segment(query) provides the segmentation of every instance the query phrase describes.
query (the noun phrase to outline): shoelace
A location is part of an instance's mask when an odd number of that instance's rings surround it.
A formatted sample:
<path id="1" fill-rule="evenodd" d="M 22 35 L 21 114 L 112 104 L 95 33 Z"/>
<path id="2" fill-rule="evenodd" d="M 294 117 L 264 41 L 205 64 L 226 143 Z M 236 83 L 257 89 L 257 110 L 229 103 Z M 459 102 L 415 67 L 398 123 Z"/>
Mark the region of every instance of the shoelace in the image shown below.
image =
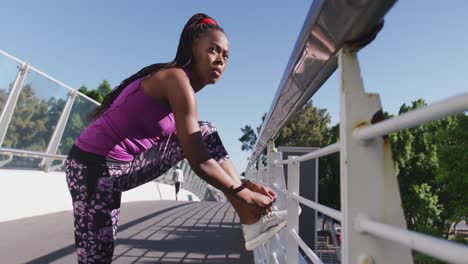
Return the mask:
<path id="1" fill-rule="evenodd" d="M 273 212 L 269 212 L 263 216 L 265 216 L 265 218 L 271 218 L 273 216 Z"/>

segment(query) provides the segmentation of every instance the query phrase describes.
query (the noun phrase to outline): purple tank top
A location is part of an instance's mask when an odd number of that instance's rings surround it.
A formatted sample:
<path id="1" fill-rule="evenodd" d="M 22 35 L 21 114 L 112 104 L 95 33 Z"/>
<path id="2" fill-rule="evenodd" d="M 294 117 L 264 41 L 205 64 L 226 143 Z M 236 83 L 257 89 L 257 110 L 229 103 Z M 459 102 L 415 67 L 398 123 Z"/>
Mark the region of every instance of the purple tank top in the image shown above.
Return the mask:
<path id="1" fill-rule="evenodd" d="M 115 100 L 110 107 L 78 136 L 74 143 L 80 149 L 88 152 L 122 161 L 129 161 L 133 160 L 133 156 L 149 149 L 161 138 L 175 132 L 175 120 L 170 106 L 166 103 L 157 101 L 147 94 L 140 85 L 142 79 L 138 79 L 127 86 Z"/>

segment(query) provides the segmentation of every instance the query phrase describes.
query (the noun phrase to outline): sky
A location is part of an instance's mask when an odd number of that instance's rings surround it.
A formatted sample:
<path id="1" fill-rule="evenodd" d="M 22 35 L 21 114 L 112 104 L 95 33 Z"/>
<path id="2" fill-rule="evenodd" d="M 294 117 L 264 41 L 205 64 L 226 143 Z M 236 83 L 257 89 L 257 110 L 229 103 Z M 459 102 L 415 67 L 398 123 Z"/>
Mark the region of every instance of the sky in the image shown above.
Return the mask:
<path id="1" fill-rule="evenodd" d="M 211 1 L 152 1 L 148 0 L 134 1 L 60 1 L 44 0 L 8 1 L 2 0 L 0 20 L 0 49 L 74 88 L 85 85 L 89 88 L 95 88 L 104 80 L 108 80 L 113 87 L 141 68 L 157 62 L 167 62 L 174 58 L 181 30 L 191 15 L 200 12 L 210 15 L 224 28 L 230 42 L 230 56 L 226 70 L 218 83 L 206 87 L 197 94 L 198 108 L 200 119 L 211 121 L 217 126 L 223 142 L 239 172 L 244 171 L 250 152 L 241 151 L 241 127 L 248 125 L 255 127 L 260 124 L 262 114 L 269 110 L 281 78 L 286 67 L 312 1 L 308 0 L 282 1 Z M 443 1 L 429 0 L 398 1 L 385 17 L 385 26 L 374 41 L 358 53 L 366 91 L 380 94 L 383 110 L 395 115 L 403 103 L 409 104 L 421 97 L 430 103 L 468 91 L 468 19 L 465 14 L 468 9 L 468 1 L 460 0 Z M 339 121 L 339 77 L 336 71 L 312 98 L 314 105 L 327 109 L 332 118 L 331 126 Z"/>

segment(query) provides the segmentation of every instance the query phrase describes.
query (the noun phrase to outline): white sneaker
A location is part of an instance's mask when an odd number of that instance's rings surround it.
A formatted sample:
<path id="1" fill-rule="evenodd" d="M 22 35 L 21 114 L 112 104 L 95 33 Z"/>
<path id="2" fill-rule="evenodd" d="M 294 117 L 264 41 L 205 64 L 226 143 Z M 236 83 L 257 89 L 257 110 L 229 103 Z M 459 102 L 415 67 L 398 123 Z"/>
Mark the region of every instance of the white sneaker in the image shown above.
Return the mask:
<path id="1" fill-rule="evenodd" d="M 286 210 L 282 211 L 274 211 L 264 215 L 260 217 L 259 221 L 253 224 L 247 225 L 242 225 L 243 234 L 246 242 L 245 246 L 247 250 L 252 250 L 265 243 L 279 231 L 286 226 L 287 220 L 287 211 Z"/>

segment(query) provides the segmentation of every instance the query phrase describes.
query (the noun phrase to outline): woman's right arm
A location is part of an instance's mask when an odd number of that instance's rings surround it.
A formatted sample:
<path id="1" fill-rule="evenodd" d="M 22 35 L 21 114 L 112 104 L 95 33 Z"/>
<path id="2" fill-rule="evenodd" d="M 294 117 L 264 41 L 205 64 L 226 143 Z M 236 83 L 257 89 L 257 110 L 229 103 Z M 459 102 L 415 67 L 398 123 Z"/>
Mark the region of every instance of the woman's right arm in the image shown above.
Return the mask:
<path id="1" fill-rule="evenodd" d="M 195 93 L 188 79 L 183 71 L 179 69 L 170 69 L 163 72 L 167 75 L 162 77 L 164 85 L 163 91 L 169 103 L 174 114 L 178 140 L 189 163 L 196 174 L 213 186 L 223 191 L 230 192 L 239 186 L 210 155 L 205 147 L 199 125 L 198 118 Z M 247 190 L 247 188 L 235 194 L 240 198 L 246 202 L 251 204 L 255 204 L 263 208 L 268 207 L 271 201 L 267 196 Z"/>

